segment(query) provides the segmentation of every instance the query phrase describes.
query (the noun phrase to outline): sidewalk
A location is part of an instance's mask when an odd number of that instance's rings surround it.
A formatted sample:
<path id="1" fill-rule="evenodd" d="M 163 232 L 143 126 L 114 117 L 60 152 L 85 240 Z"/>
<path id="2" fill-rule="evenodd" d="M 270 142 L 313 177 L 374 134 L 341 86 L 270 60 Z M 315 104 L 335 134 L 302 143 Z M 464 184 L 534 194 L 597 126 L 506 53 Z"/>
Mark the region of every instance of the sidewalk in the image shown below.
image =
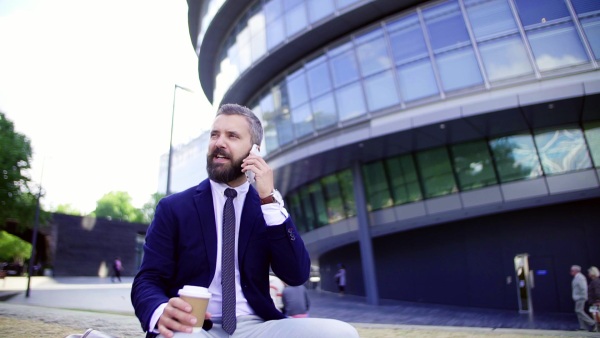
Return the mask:
<path id="1" fill-rule="evenodd" d="M 378 306 L 368 305 L 363 297 L 352 296 L 348 295 L 341 297 L 333 293 L 314 290 L 309 290 L 311 302 L 311 317 L 322 317 L 339 319 L 360 327 L 379 327 L 408 329 L 422 327 L 440 330 L 473 330 L 503 332 L 518 334 L 541 334 L 564 337 L 598 337 L 600 334 L 573 331 L 577 326 L 577 320 L 574 314 L 537 314 L 531 317 L 510 311 L 465 308 L 394 301 L 385 301 Z M 45 320 L 78 322 L 84 327 L 94 327 L 101 330 L 119 325 L 120 331 L 132 336 L 144 337 L 129 299 L 132 277 L 124 277 L 122 283 L 111 283 L 110 278 L 84 277 L 55 278 L 45 277 L 32 277 L 29 298 L 25 297 L 27 277 L 7 277 L 3 286 L 0 280 L 0 299 L 5 299 L 0 304 L 0 316 L 40 316 Z M 58 310 L 49 311 L 50 307 Z"/>

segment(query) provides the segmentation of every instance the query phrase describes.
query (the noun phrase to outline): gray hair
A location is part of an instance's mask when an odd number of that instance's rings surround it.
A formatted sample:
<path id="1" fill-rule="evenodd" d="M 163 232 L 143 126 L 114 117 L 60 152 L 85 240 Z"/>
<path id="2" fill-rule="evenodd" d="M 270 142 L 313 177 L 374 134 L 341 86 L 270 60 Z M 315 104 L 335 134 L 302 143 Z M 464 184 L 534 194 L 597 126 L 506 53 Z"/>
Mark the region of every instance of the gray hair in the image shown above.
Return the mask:
<path id="1" fill-rule="evenodd" d="M 599 277 L 600 277 L 600 272 L 598 268 L 594 266 L 592 266 L 588 269 L 588 273 L 590 276 Z"/>
<path id="2" fill-rule="evenodd" d="M 225 104 L 220 107 L 215 116 L 224 115 L 239 115 L 245 117 L 249 125 L 250 129 L 251 139 L 252 143 L 260 146 L 263 136 L 263 128 L 261 122 L 255 114 L 249 108 L 236 104 Z"/>
<path id="3" fill-rule="evenodd" d="M 571 268 L 572 271 L 575 271 L 580 272 L 581 271 L 581 267 L 578 265 L 572 265 Z"/>

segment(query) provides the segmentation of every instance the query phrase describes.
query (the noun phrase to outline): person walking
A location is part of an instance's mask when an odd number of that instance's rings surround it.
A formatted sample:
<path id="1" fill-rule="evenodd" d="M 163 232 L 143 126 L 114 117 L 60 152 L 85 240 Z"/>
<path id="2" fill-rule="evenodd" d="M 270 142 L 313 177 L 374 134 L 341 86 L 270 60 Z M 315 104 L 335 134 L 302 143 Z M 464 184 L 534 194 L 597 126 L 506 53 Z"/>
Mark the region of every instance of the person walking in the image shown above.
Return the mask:
<path id="1" fill-rule="evenodd" d="M 588 286 L 588 302 L 590 305 L 590 311 L 595 321 L 595 331 L 600 333 L 600 272 L 598 268 L 592 265 L 588 270 L 588 277 L 590 278 L 590 282 Z"/>
<path id="2" fill-rule="evenodd" d="M 286 285 L 282 292 L 283 310 L 284 314 L 289 317 L 298 318 L 304 318 L 308 317 L 308 312 L 310 308 L 310 301 L 307 290 L 304 285 L 292 286 Z"/>
<path id="3" fill-rule="evenodd" d="M 573 276 L 572 283 L 572 298 L 575 303 L 575 312 L 577 316 L 579 324 L 579 330 L 591 331 L 595 328 L 595 323 L 593 319 L 586 314 L 584 309 L 586 302 L 588 298 L 588 288 L 587 281 L 585 277 L 581 272 L 581 267 L 577 265 L 573 265 L 570 270 L 570 274 Z"/>
<path id="4" fill-rule="evenodd" d="M 122 263 L 120 257 L 116 257 L 118 258 L 115 258 L 112 265 L 112 269 L 111 282 L 112 282 L 114 283 L 114 279 L 117 278 L 120 283 L 121 281 L 121 273 L 123 269 Z"/>
<path id="5" fill-rule="evenodd" d="M 135 312 L 147 337 L 192 337 L 218 338 L 225 337 L 241 338 L 250 337 L 343 337 L 358 338 L 358 331 L 349 324 L 339 320 L 320 318 L 289 319 L 276 308 L 269 292 L 269 269 L 288 285 L 301 285 L 308 279 L 310 271 L 310 259 L 303 241 L 278 192 L 274 187 L 273 170 L 259 154 L 251 153 L 252 146 L 262 144 L 263 129 L 260 121 L 250 109 L 236 104 L 224 104 L 218 110 L 211 127 L 207 156 L 208 178 L 196 186 L 161 199 L 156 208 L 154 218 L 147 231 L 142 263 L 132 285 L 131 298 Z M 191 305 L 177 296 L 177 291 L 185 285 L 205 286 L 212 295 L 208 303 L 205 318 L 195 318 L 191 313 Z M 248 170 L 254 172 L 255 183 L 251 186 L 245 174 Z M 194 330 L 193 326 L 200 321 L 204 321 L 203 329 Z"/>
<path id="6" fill-rule="evenodd" d="M 344 265 L 342 264 L 338 264 L 338 271 L 335 275 L 335 277 L 339 292 L 340 295 L 343 296 L 345 292 L 346 282 L 346 270 Z"/>

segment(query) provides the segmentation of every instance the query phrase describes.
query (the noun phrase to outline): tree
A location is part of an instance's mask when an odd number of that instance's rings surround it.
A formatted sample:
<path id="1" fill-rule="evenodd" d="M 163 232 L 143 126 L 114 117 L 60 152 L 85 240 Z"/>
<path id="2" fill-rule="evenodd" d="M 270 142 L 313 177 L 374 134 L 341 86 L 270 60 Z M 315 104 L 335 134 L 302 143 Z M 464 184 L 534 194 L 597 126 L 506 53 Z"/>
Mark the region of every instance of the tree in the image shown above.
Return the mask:
<path id="1" fill-rule="evenodd" d="M 129 222 L 143 222 L 143 215 L 141 210 L 135 208 L 132 204 L 132 200 L 129 194 L 126 192 L 117 191 L 119 192 L 111 192 L 104 195 L 101 199 L 97 201 L 97 205 L 95 210 L 92 214 L 97 217 L 102 217 Z"/>
<path id="2" fill-rule="evenodd" d="M 8 219 L 22 227 L 31 227 L 34 218 L 37 199 L 36 195 L 31 192 L 30 185 L 30 179 L 27 175 L 27 172 L 30 167 L 32 152 L 30 141 L 26 136 L 15 131 L 13 122 L 7 119 L 4 113 L 0 112 L 0 227 L 4 227 Z M 41 220 L 47 218 L 47 217 L 41 216 Z"/>
<path id="3" fill-rule="evenodd" d="M 81 211 L 80 211 L 74 207 L 70 204 L 61 204 L 56 207 L 55 212 L 69 215 L 80 216 L 82 215 Z"/>
<path id="4" fill-rule="evenodd" d="M 18 237 L 8 233 L 4 231 L 0 231 L 0 261 L 5 262 L 22 261 L 30 256 L 32 247 L 30 243 L 24 241 Z"/>
<path id="5" fill-rule="evenodd" d="M 156 207 L 158 203 L 162 198 L 166 196 L 166 195 L 158 192 L 153 194 L 152 193 L 150 200 L 146 203 L 142 207 L 141 211 L 143 215 L 143 219 L 142 223 L 146 223 L 147 224 L 151 223 L 152 219 L 154 218 L 154 214 Z"/>

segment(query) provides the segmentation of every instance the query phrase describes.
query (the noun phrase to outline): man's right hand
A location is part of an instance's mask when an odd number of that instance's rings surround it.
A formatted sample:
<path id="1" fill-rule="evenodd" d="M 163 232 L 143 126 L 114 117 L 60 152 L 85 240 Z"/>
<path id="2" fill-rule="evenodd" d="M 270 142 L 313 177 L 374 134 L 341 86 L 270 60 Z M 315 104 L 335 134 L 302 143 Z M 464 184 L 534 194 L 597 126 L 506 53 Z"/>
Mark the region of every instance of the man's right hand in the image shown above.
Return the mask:
<path id="1" fill-rule="evenodd" d="M 165 308 L 157 323 L 158 330 L 162 336 L 170 338 L 174 336 L 174 331 L 181 332 L 191 333 L 194 324 L 196 324 L 198 319 L 191 314 L 192 306 L 179 297 L 174 297 L 170 299 Z M 211 317 L 207 313 L 207 318 Z"/>

